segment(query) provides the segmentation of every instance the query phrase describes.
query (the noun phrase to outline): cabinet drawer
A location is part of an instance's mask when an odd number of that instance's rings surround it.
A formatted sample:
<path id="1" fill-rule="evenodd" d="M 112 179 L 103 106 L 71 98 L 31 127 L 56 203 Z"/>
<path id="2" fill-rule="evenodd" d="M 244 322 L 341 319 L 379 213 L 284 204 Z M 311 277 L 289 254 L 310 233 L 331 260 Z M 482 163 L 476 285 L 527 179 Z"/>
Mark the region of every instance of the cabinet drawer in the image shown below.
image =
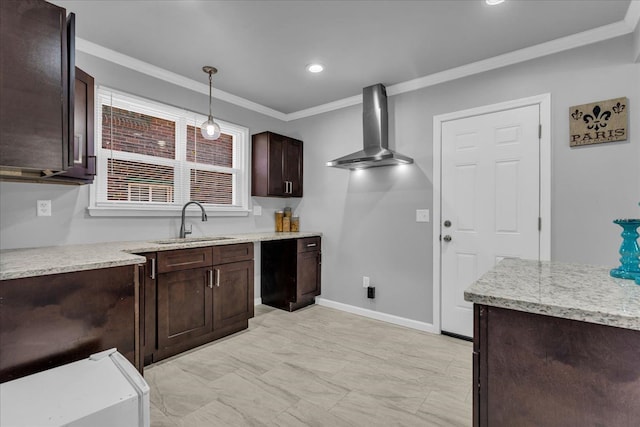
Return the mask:
<path id="1" fill-rule="evenodd" d="M 297 251 L 298 253 L 310 251 L 319 251 L 321 246 L 321 237 L 309 237 L 307 238 L 303 238 L 297 239 Z"/>
<path id="2" fill-rule="evenodd" d="M 244 243 L 246 244 L 222 245 L 213 247 L 213 264 L 216 265 L 234 262 L 249 260 L 253 259 L 253 243 Z"/>
<path id="3" fill-rule="evenodd" d="M 213 256 L 211 247 L 205 248 L 184 249 L 162 252 L 158 252 L 158 272 L 161 273 L 210 266 L 212 265 Z"/>

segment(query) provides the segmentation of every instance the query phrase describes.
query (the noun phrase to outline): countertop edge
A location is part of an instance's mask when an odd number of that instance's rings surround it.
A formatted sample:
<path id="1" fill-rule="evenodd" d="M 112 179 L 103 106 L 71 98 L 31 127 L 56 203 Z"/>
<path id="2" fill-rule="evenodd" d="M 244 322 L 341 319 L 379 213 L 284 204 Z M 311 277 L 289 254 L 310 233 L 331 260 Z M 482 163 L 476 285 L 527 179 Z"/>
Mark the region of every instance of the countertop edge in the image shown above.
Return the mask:
<path id="1" fill-rule="evenodd" d="M 464 299 L 475 304 L 484 305 L 542 315 L 555 317 L 627 329 L 640 330 L 640 326 L 636 317 L 630 316 L 626 317 L 619 314 L 606 313 L 601 311 L 588 310 L 576 308 L 557 306 L 532 302 L 515 300 L 492 296 L 481 295 L 466 291 L 464 293 Z"/>
<path id="2" fill-rule="evenodd" d="M 275 233 L 267 232 L 255 232 L 257 233 L 229 234 L 228 239 L 160 244 L 155 241 L 100 242 L 91 244 L 65 245 L 49 247 L 9 249 L 0 251 L 0 281 L 4 281 L 32 277 L 75 272 L 146 263 L 146 258 L 137 254 L 149 252 L 158 252 L 170 250 L 249 243 L 255 243 L 263 241 L 294 239 L 312 237 L 322 237 L 322 233 L 316 232 Z M 70 255 L 79 257 L 94 248 L 101 250 L 104 254 L 104 259 L 79 260 L 75 262 L 66 260 Z M 42 256 L 46 259 L 41 261 L 41 266 L 33 257 Z M 6 261 L 6 257 L 11 257 L 11 261 Z M 6 266 L 13 263 L 19 266 L 12 265 Z"/>

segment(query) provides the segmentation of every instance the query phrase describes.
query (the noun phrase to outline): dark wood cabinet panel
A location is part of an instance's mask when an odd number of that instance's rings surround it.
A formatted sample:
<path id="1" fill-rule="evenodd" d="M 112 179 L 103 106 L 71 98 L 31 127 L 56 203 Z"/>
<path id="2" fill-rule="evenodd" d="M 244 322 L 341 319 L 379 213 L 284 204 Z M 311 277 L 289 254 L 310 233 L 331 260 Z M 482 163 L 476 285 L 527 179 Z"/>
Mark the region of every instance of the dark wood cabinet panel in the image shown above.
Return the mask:
<path id="1" fill-rule="evenodd" d="M 302 197 L 303 193 L 303 142 L 298 140 L 270 132 L 263 132 L 252 136 L 252 196 L 281 197 Z"/>
<path id="2" fill-rule="evenodd" d="M 253 243 L 174 250 L 145 254 L 148 260 L 147 269 L 150 273 L 145 276 L 145 364 L 155 362 L 238 331 L 248 327 L 248 319 L 254 315 L 254 288 Z"/>
<path id="3" fill-rule="evenodd" d="M 199 268 L 158 274 L 157 291 L 157 322 L 158 348 L 164 348 L 182 344 L 191 340 L 195 337 L 209 333 L 212 329 L 212 291 L 210 287 L 212 279 L 212 268 Z"/>
<path id="4" fill-rule="evenodd" d="M 284 171 L 285 181 L 289 181 L 289 188 L 284 190 L 289 191 L 288 195 L 292 197 L 302 197 L 302 193 L 303 173 L 302 169 L 303 165 L 303 161 L 302 142 L 294 139 L 288 139 L 284 145 L 284 151 L 283 155 L 284 159 Z"/>
<path id="5" fill-rule="evenodd" d="M 219 329 L 224 328 L 253 317 L 254 313 L 254 297 L 253 280 L 254 272 L 253 261 L 244 261 L 228 264 L 220 265 L 215 267 L 214 271 L 216 275 L 216 284 L 213 289 L 214 293 L 213 298 L 213 325 L 214 329 Z"/>
<path id="6" fill-rule="evenodd" d="M 320 286 L 320 254 L 319 250 L 314 251 L 308 251 L 297 254 L 297 276 L 296 280 L 297 284 L 297 301 L 313 300 L 313 298 L 321 293 Z"/>
<path id="7" fill-rule="evenodd" d="M 55 179 L 75 180 L 82 183 L 92 183 L 96 172 L 96 159 L 94 145 L 94 102 L 95 98 L 93 77 L 77 67 L 75 69 L 75 82 L 73 102 L 74 130 L 72 135 L 71 166 L 67 171 L 60 175 L 55 177 Z"/>
<path id="8" fill-rule="evenodd" d="M 321 237 L 312 237 L 313 238 L 292 239 L 262 242 L 261 257 L 261 296 L 263 304 L 286 310 L 293 311 L 315 302 L 315 297 L 321 294 Z"/>
<path id="9" fill-rule="evenodd" d="M 141 370 L 139 342 L 137 338 L 139 318 L 138 274 L 134 265 L 102 269 L 0 281 L 0 300 L 2 304 L 0 311 L 0 382 L 11 380 L 85 358 L 96 352 L 115 347 L 135 366 Z"/>
<path id="10" fill-rule="evenodd" d="M 0 93 L 0 160 L 2 168 L 11 168 L 57 172 L 66 170 L 69 166 L 69 133 L 74 120 L 70 115 L 70 89 L 73 85 L 73 56 L 68 53 L 70 37 L 74 37 L 74 23 L 72 14 L 68 29 L 65 9 L 41 0 L 3 0 L 0 4 L 0 27 L 2 42 L 0 46 Z"/>
<path id="11" fill-rule="evenodd" d="M 213 264 L 215 265 L 248 260 L 253 260 L 253 243 L 247 243 L 245 244 L 236 244 L 224 246 L 213 246 Z"/>
<path id="12" fill-rule="evenodd" d="M 270 134 L 267 138 L 267 148 L 268 152 L 266 168 L 268 172 L 267 178 L 265 182 L 268 187 L 268 195 L 281 196 L 285 195 L 285 171 L 283 166 L 284 146 L 284 140 L 283 136 L 275 134 Z M 256 149 L 257 154 L 264 150 Z"/>
<path id="13" fill-rule="evenodd" d="M 158 252 L 158 273 L 163 273 L 209 266 L 213 265 L 213 254 L 211 246 L 204 248 L 185 249 L 162 252 Z"/>
<path id="14" fill-rule="evenodd" d="M 640 366 L 637 359 L 640 354 L 640 331 L 631 330 L 475 304 L 476 334 L 474 338 L 474 426 L 583 426 L 587 425 L 636 426 L 640 417 Z"/>

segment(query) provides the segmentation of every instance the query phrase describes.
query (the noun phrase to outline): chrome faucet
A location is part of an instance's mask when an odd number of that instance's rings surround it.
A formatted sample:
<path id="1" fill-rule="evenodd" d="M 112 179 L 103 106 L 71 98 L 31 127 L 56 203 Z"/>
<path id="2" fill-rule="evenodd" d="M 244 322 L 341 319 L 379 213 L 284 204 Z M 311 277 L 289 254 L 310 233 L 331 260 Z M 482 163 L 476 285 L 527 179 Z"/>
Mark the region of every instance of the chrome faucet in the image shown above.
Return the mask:
<path id="1" fill-rule="evenodd" d="M 192 226 L 190 225 L 188 230 L 186 229 L 185 222 L 185 212 L 187 207 L 191 204 L 196 204 L 201 208 L 202 212 L 202 222 L 207 221 L 207 216 L 204 208 L 199 202 L 193 201 L 189 201 L 183 206 L 181 219 L 180 238 L 186 238 L 186 235 L 192 233 Z"/>

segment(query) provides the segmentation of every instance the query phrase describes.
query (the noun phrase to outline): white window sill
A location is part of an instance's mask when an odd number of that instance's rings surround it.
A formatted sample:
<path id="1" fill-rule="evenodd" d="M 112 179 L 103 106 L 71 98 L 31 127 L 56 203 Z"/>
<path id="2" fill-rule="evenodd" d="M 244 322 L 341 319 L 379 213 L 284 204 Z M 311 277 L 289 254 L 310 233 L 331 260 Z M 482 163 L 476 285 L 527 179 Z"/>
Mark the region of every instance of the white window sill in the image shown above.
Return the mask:
<path id="1" fill-rule="evenodd" d="M 168 208 L 164 208 L 160 209 L 151 207 L 149 208 L 134 208 L 124 209 L 120 207 L 89 207 L 87 210 L 90 216 L 99 217 L 181 217 L 182 211 L 182 207 Z M 235 217 L 248 216 L 250 211 L 242 208 L 232 209 L 217 209 L 204 207 L 208 217 Z M 189 206 L 186 212 L 186 217 L 197 217 L 201 216 L 201 211 L 198 207 Z"/>

